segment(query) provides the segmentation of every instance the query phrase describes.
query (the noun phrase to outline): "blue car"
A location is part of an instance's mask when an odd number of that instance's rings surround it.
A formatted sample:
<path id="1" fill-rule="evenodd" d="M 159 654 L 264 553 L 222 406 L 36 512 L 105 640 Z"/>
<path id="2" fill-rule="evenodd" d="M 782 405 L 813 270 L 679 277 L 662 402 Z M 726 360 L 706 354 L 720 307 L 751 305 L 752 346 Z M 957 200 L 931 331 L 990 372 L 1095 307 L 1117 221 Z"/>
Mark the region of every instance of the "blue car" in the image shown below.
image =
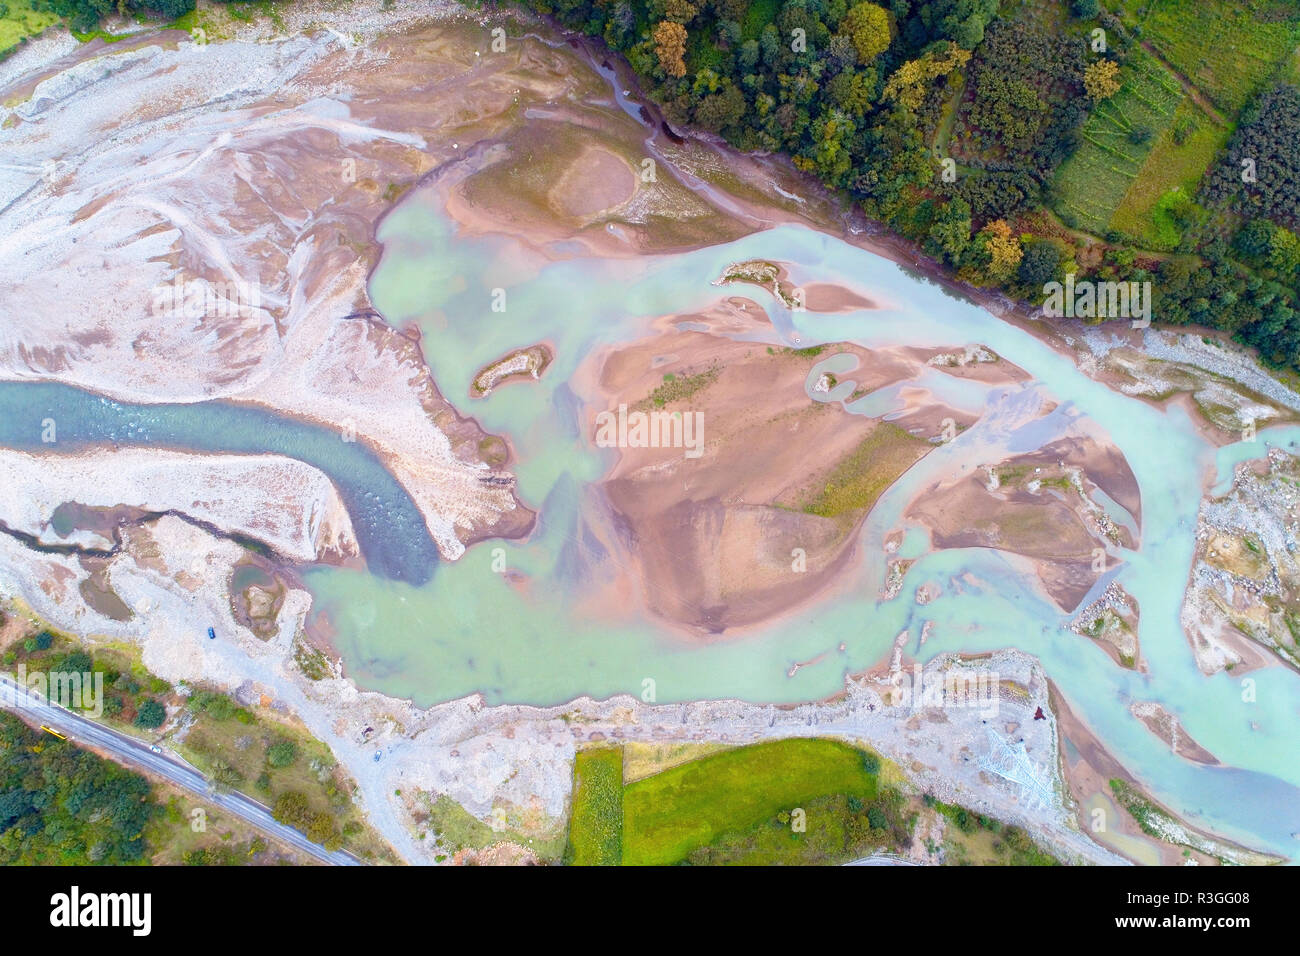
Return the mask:
<path id="1" fill-rule="evenodd" d="M 210 640 L 214 640 L 216 636 L 215 634 L 215 630 L 212 626 L 207 629 L 207 635 Z"/>

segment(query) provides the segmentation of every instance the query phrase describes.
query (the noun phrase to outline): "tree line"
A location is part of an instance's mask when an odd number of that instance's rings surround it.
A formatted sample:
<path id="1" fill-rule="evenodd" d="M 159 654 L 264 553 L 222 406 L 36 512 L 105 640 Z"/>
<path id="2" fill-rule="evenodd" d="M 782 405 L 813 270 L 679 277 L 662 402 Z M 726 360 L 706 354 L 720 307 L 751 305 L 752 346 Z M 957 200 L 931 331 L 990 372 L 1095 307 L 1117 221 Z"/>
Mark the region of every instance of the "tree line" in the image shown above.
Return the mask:
<path id="1" fill-rule="evenodd" d="M 1081 267 L 1075 256 L 1086 243 L 1065 224 L 1034 228 L 1053 201 L 1053 176 L 1078 145 L 1081 129 L 1095 105 L 1121 89 L 1121 68 L 1137 44 L 1119 20 L 1090 0 L 1076 0 L 1071 11 L 1084 29 L 1053 35 L 1029 19 L 998 20 L 996 0 L 891 0 L 887 4 L 828 0 L 518 0 L 523 5 L 622 53 L 670 123 L 719 134 L 738 149 L 782 152 L 833 190 L 849 194 L 867 214 L 916 242 L 965 281 L 1040 303 L 1044 286 L 1070 272 L 1101 280 L 1152 282 L 1157 321 L 1220 328 L 1259 348 L 1266 361 L 1300 369 L 1300 316 L 1297 289 L 1297 98 L 1296 88 L 1282 83 L 1258 99 L 1196 197 L 1185 197 L 1171 208 L 1189 238 L 1174 256 L 1149 252 L 1118 232 L 1100 237 L 1100 254 Z M 1094 24 L 1106 31 L 1106 52 L 1092 52 L 1084 40 Z M 1255 162 L 1255 181 L 1242 183 L 1240 161 L 1248 152 Z"/>

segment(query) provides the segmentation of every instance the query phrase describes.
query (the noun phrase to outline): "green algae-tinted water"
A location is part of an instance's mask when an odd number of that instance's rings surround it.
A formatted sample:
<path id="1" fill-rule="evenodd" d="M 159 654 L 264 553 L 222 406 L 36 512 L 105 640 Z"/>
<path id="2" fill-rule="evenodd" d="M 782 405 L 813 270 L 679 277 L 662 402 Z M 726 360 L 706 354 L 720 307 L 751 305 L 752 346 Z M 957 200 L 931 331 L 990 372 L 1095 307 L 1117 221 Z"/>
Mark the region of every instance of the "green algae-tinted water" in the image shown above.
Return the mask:
<path id="1" fill-rule="evenodd" d="M 446 395 L 516 447 L 520 496 L 542 513 L 538 529 L 524 542 L 487 542 L 418 588 L 351 570 L 320 568 L 307 575 L 320 612 L 329 615 L 349 672 L 359 683 L 427 704 L 478 691 L 490 702 L 556 703 L 581 695 L 641 694 L 646 677 L 654 680 L 659 702 L 722 697 L 785 703 L 820 698 L 841 689 L 845 675 L 881 661 L 902 629 L 909 631 L 908 653 L 925 661 L 936 653 L 1018 647 L 1038 657 L 1073 707 L 1124 764 L 1178 811 L 1229 836 L 1291 856 L 1300 830 L 1300 756 L 1295 729 L 1300 712 L 1300 677 L 1281 667 L 1254 673 L 1256 701 L 1245 703 L 1239 678 L 1200 675 L 1178 621 L 1204 479 L 1238 459 L 1262 454 L 1265 440 L 1295 447 L 1300 429 L 1272 430 L 1254 445 L 1216 454 L 1177 407 L 1165 412 L 1101 386 L 1040 341 L 882 259 L 816 232 L 789 226 L 687 254 L 627 260 L 538 261 L 507 240 L 458 238 L 427 195 L 415 193 L 386 220 L 380 234 L 386 251 L 372 282 L 372 299 L 392 324 L 419 323 L 435 380 Z M 751 258 L 790 262 L 796 283 L 823 281 L 848 286 L 884 308 L 832 316 L 791 312 L 758 291 L 774 327 L 753 337 L 777 345 L 853 341 L 866 347 L 900 344 L 949 347 L 981 343 L 1035 376 L 1022 386 L 992 388 L 935 373 L 946 401 L 982 414 L 980 422 L 925 458 L 881 498 L 867 522 L 847 585 L 808 609 L 729 641 L 696 645 L 645 619 L 597 620 L 575 608 L 587 584 L 616 570 L 586 533 L 581 519 L 584 487 L 601 476 L 612 460 L 583 433 L 572 374 L 593 349 L 644 335 L 648 318 L 703 309 L 728 292 L 710 284 L 732 262 Z M 926 555 L 911 568 L 897 599 L 880 604 L 883 535 L 903 527 L 902 508 L 925 484 L 1005 455 L 1039 448 L 1070 426 L 1108 436 L 1125 453 L 1142 489 L 1142 538 L 1139 550 L 1116 555 L 1115 568 L 1097 587 L 1117 579 L 1139 603 L 1146 675 L 1120 669 L 1096 644 L 1064 630 L 1065 618 L 1042 592 L 1026 562 L 996 551 L 969 548 Z M 503 387 L 481 402 L 464 400 L 474 371 L 511 350 L 545 340 L 555 345 L 556 360 L 541 381 Z M 1160 701 L 1226 766 L 1206 768 L 1178 758 L 1128 712 L 1136 700 Z M 854 410 L 884 415 L 900 401 L 896 389 L 860 398 Z M 520 590 L 493 569 L 494 550 L 529 582 Z M 942 585 L 941 596 L 922 608 L 914 602 L 915 589 L 927 581 Z M 491 311 L 492 289 L 506 290 L 506 311 Z M 924 647 L 917 642 L 924 622 L 934 622 Z M 789 676 L 792 664 L 818 659 Z"/>

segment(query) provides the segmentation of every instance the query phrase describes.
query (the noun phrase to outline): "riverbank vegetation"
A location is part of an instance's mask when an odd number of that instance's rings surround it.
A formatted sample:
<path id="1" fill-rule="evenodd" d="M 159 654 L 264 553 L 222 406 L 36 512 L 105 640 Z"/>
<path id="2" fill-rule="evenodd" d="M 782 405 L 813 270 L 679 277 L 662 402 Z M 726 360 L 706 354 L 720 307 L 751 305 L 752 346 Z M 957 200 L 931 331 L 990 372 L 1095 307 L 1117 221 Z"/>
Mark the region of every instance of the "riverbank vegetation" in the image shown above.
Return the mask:
<path id="1" fill-rule="evenodd" d="M 618 865 L 622 860 L 624 806 L 623 765 L 622 749 L 617 747 L 603 747 L 580 751 L 575 758 L 572 814 L 570 820 L 569 839 L 563 859 L 567 865 Z"/>
<path id="2" fill-rule="evenodd" d="M 230 695 L 203 687 L 175 686 L 147 671 L 133 645 L 88 644 L 12 613 L 3 628 L 5 642 L 0 654 L 6 672 L 48 676 L 62 672 L 77 675 L 80 710 L 112 727 L 173 749 L 220 786 L 238 790 L 271 807 L 278 820 L 297 828 L 330 850 L 344 848 L 365 860 L 393 861 L 392 851 L 368 825 L 352 797 L 355 786 L 328 748 L 299 724 L 277 715 L 264 699 L 243 704 Z"/>
<path id="3" fill-rule="evenodd" d="M 895 425 L 882 421 L 868 434 L 854 451 L 831 470 L 823 484 L 803 507 L 807 513 L 829 518 L 850 515 L 856 518 L 870 509 L 881 495 L 909 468 L 929 450 L 930 444 Z"/>
<path id="4" fill-rule="evenodd" d="M 145 777 L 74 744 L 29 727 L 10 714 L 0 712 L 0 863 L 7 865 L 166 865 L 303 863 L 295 852 L 276 847 L 249 825 L 165 783 L 151 784 Z"/>
<path id="5" fill-rule="evenodd" d="M 623 748 L 605 746 L 579 752 L 575 761 L 575 781 L 567 862 L 582 865 L 715 865 L 724 864 L 793 865 L 836 864 L 878 854 L 957 863 L 1037 865 L 1056 862 L 1022 830 L 923 795 L 906 794 L 897 784 L 899 774 L 873 753 L 836 740 L 809 738 L 771 741 L 733 748 L 671 755 L 662 768 L 624 783 Z"/>
<path id="6" fill-rule="evenodd" d="M 1155 321 L 1216 327 L 1253 346 L 1272 364 L 1300 368 L 1300 320 L 1294 213 L 1296 62 L 1291 53 L 1300 37 L 1300 10 L 1274 0 L 1139 5 L 1135 0 L 1032 0 L 1000 4 L 990 0 L 894 0 L 879 4 L 834 0 L 520 0 L 525 5 L 622 53 L 670 123 L 718 134 L 740 149 L 779 151 L 973 285 L 1002 290 L 1037 305 L 1046 285 L 1073 271 L 1079 280 L 1152 282 Z"/>

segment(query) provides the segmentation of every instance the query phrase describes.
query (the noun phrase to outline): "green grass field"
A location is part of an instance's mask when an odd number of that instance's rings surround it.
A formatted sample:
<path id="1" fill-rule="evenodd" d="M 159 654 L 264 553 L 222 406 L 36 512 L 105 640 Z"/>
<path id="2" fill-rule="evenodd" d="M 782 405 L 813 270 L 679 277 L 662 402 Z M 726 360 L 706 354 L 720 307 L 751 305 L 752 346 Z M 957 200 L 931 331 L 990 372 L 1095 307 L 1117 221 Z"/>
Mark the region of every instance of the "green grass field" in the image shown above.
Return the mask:
<path id="1" fill-rule="evenodd" d="M 32 9 L 30 0 L 3 0 L 8 9 L 7 14 L 0 19 L 0 57 L 8 52 L 25 37 L 34 36 L 60 21 L 59 15 L 49 12 L 38 12 Z"/>
<path id="2" fill-rule="evenodd" d="M 628 865 L 672 864 L 684 860 L 691 851 L 711 843 L 725 833 L 746 829 L 817 798 L 851 794 L 867 803 L 876 797 L 877 775 L 865 769 L 865 752 L 835 740 L 803 739 L 770 742 L 731 750 L 696 760 L 633 783 L 623 793 L 622 862 Z"/>
<path id="3" fill-rule="evenodd" d="M 564 855 L 565 862 L 574 865 L 617 865 L 621 862 L 624 818 L 623 757 L 620 747 L 604 747 L 578 752 L 574 766 L 573 807 L 569 831 L 569 842 Z"/>
<path id="4" fill-rule="evenodd" d="M 828 476 L 824 485 L 803 507 L 806 512 L 824 517 L 834 517 L 870 508 L 881 495 L 929 449 L 927 442 L 888 422 L 880 422 L 848 457 L 838 463 Z"/>
<path id="5" fill-rule="evenodd" d="M 1194 103 L 1185 98 L 1179 106 L 1172 123 L 1159 138 L 1111 219 L 1110 227 L 1135 238 L 1143 247 L 1167 252 L 1176 248 L 1181 237 L 1179 226 L 1168 213 L 1167 206 L 1177 192 L 1193 198 L 1206 169 L 1226 143 L 1229 131 L 1212 123 Z"/>
<path id="6" fill-rule="evenodd" d="M 1059 169 L 1056 182 L 1059 198 L 1056 209 L 1065 220 L 1093 233 L 1102 234 L 1111 228 L 1112 220 L 1137 182 L 1149 155 L 1169 130 L 1184 95 L 1176 80 L 1151 57 L 1138 52 L 1121 71 L 1122 87 L 1118 93 L 1097 105 L 1082 130 L 1080 146 Z M 1147 138 L 1134 142 L 1138 131 L 1146 131 Z M 1134 208 L 1142 206 L 1135 195 Z"/>
<path id="7" fill-rule="evenodd" d="M 1231 119 L 1267 83 L 1300 42 L 1300 8 L 1281 0 L 1156 0 L 1145 5 L 1145 16 L 1133 21 L 1141 24 L 1143 40 L 1151 45 L 1165 61 L 1182 74 Z"/>

